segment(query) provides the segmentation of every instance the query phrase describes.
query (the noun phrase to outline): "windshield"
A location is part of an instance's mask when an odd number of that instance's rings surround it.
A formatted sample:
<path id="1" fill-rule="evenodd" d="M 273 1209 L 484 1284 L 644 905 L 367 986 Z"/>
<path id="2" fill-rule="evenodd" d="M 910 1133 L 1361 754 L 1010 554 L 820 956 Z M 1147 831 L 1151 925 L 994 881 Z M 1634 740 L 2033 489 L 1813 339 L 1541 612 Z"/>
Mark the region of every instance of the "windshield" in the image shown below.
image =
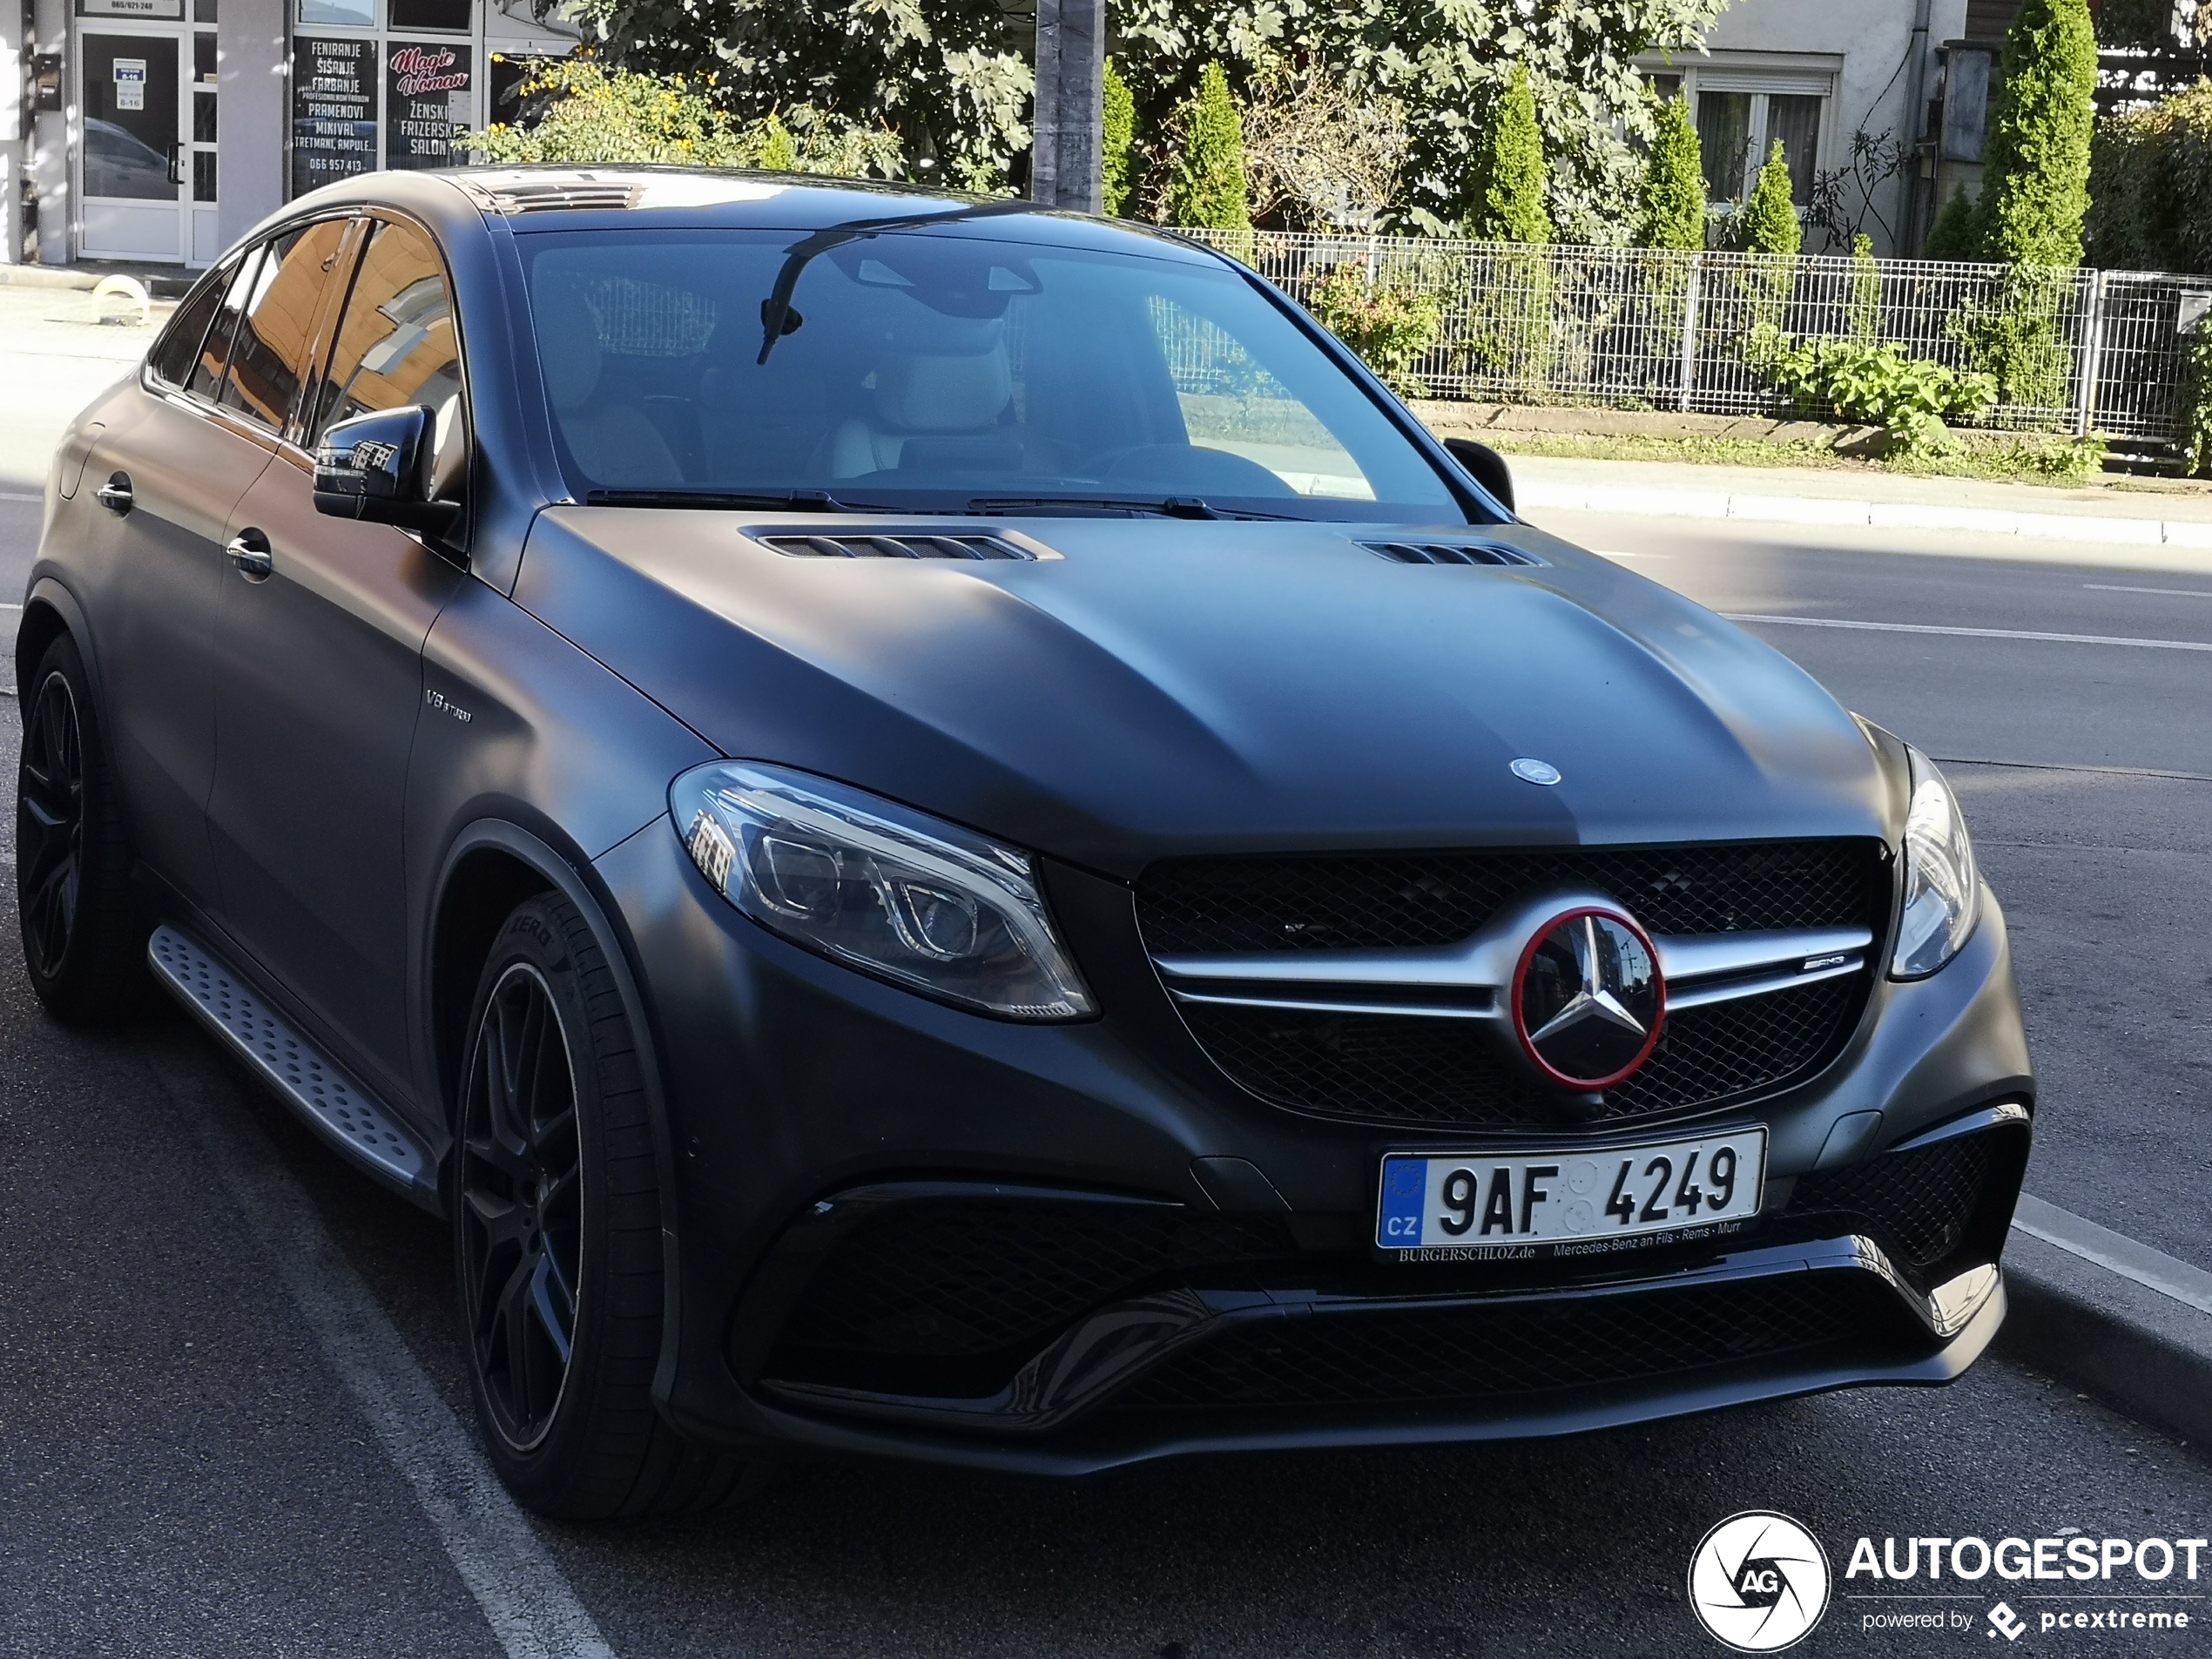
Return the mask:
<path id="1" fill-rule="evenodd" d="M 1466 515 L 1442 478 L 1370 399 L 1269 301 L 1232 272 L 1163 259 L 1033 246 L 937 232 L 540 233 L 522 237 L 541 367 L 563 464 L 578 500 L 678 491 L 753 496 L 819 491 L 841 504 L 908 509 L 1013 510 L 1040 502 L 1125 502 L 1300 517 L 1461 521 Z"/>

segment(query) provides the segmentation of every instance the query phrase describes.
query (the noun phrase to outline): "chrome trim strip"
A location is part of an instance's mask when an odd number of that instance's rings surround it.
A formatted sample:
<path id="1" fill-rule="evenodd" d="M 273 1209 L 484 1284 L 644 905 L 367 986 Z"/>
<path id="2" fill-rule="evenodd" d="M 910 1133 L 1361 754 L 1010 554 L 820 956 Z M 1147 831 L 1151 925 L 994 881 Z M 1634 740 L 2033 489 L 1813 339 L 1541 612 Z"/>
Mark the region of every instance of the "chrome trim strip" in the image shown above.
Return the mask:
<path id="1" fill-rule="evenodd" d="M 1693 983 L 1679 989 L 1670 981 L 1665 1004 L 1669 1014 L 1718 1002 L 1763 995 L 1858 973 L 1865 966 L 1863 955 L 1852 954 L 1834 965 L 1812 971 L 1764 974 L 1703 985 Z"/>
<path id="2" fill-rule="evenodd" d="M 1331 1000 L 1325 995 L 1308 997 L 1244 995 L 1221 993 L 1197 993 L 1170 987 L 1170 995 L 1177 1002 L 1315 1013 L 1336 1013 L 1487 1021 L 1501 1020 L 1503 1011 L 1494 1003 L 1481 1006 Z"/>

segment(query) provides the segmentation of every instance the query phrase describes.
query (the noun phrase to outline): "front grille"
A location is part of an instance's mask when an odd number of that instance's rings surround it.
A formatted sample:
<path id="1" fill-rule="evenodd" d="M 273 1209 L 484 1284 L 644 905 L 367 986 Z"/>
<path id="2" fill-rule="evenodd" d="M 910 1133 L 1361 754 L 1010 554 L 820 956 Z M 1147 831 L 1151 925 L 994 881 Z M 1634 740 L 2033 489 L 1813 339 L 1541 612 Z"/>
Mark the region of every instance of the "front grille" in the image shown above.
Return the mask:
<path id="1" fill-rule="evenodd" d="M 1114 1403 L 1116 1410 L 1186 1410 L 1470 1400 L 1635 1380 L 1848 1341 L 1907 1346 L 1916 1339 L 1894 1298 L 1862 1273 L 1836 1273 L 1758 1279 L 1690 1289 L 1484 1307 L 1370 1312 L 1251 1324 L 1231 1329 L 1141 1382 Z"/>
<path id="2" fill-rule="evenodd" d="M 1465 1021 L 1281 1010 L 1192 1003 L 1181 1008 L 1192 1034 L 1226 1075 L 1262 1098 L 1311 1114 L 1354 1121 L 1426 1127 L 1522 1129 L 1555 1128 L 1561 1122 L 1558 1097 L 1537 1085 L 1501 1054 L 1491 1035 Z M 1789 1085 L 1817 1071 L 1851 1028 L 1868 986 L 1864 974 L 1669 1015 L 1652 1057 L 1634 1076 L 1604 1094 L 1602 1117 L 1581 1122 L 1610 1124 L 1689 1109 L 1710 1109 Z"/>
<path id="3" fill-rule="evenodd" d="M 1654 934 L 1689 934 L 1772 929 L 1876 926 L 1884 892 L 1880 843 L 1871 839 L 1644 848 L 1565 848 L 1499 852 L 1174 860 L 1150 866 L 1136 886 L 1139 921 L 1146 946 L 1155 955 L 1434 946 L 1462 941 L 1477 931 L 1503 903 L 1526 894 L 1565 888 L 1592 889 L 1610 895 Z"/>
<path id="4" fill-rule="evenodd" d="M 1656 848 L 1176 860 L 1152 867 L 1138 883 L 1138 914 L 1147 948 L 1157 955 L 1432 947 L 1461 941 L 1480 929 L 1500 907 L 1534 892 L 1581 887 L 1610 894 L 1656 934 L 1862 927 L 1879 938 L 1886 907 L 1880 843 L 1867 840 Z M 1350 1121 L 1414 1127 L 1541 1130 L 1561 1124 L 1561 1102 L 1499 1051 L 1494 1034 L 1469 1021 L 1190 1002 L 1178 1005 L 1190 1033 L 1227 1076 L 1261 1099 L 1300 1111 Z M 1864 972 L 1671 1013 L 1653 1055 L 1630 1079 L 1605 1093 L 1601 1116 L 1571 1121 L 1608 1126 L 1662 1115 L 1722 1108 L 1804 1082 L 1835 1057 L 1856 1025 L 1872 980 Z"/>
<path id="5" fill-rule="evenodd" d="M 1992 1167 L 1992 1134 L 1973 1132 L 1917 1150 L 1887 1154 L 1860 1163 L 1800 1178 L 1789 1204 L 1791 1214 L 1838 1213 L 1847 1217 L 1875 1238 L 1896 1259 L 1913 1269 L 1925 1269 L 1944 1259 L 1958 1248 L 1980 1205 Z"/>
<path id="6" fill-rule="evenodd" d="M 949 1200 L 905 1204 L 867 1221 L 834 1249 L 806 1285 L 767 1369 L 775 1377 L 914 1393 L 987 1393 L 1078 1319 L 1101 1306 L 1147 1290 L 1182 1283 L 1192 1271 L 1252 1260 L 1293 1258 L 1297 1250 L 1282 1223 L 1266 1217 L 1193 1217 L 1177 1209 L 1133 1204 Z"/>

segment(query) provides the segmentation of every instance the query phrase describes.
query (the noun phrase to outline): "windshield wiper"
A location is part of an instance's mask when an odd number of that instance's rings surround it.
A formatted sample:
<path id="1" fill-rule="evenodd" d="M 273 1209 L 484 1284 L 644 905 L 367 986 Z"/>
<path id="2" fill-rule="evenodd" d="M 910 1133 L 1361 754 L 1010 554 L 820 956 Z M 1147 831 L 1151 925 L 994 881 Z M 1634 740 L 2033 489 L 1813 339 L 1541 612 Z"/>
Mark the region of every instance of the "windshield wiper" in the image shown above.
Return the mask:
<path id="1" fill-rule="evenodd" d="M 731 492 L 650 489 L 604 489 L 589 491 L 584 498 L 587 505 L 652 507 L 745 510 L 787 510 L 842 513 L 871 513 L 890 510 L 878 506 L 840 501 L 824 490 L 797 489 L 777 492 Z"/>
<path id="2" fill-rule="evenodd" d="M 1073 509 L 1080 511 L 1145 514 L 1186 519 L 1215 520 L 1231 517 L 1274 518 L 1280 516 L 1217 509 L 1199 497 L 1172 496 L 1164 497 L 1088 498 L 1068 496 L 1008 497 L 976 497 L 968 502 L 967 511 L 982 515 L 1028 509 Z"/>

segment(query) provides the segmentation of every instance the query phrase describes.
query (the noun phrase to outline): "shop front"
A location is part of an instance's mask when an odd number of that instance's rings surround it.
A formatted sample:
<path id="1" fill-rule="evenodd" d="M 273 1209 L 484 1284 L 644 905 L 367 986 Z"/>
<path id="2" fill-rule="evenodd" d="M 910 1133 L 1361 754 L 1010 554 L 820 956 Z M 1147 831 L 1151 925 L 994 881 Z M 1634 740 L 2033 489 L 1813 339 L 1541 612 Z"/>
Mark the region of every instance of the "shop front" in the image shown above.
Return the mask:
<path id="1" fill-rule="evenodd" d="M 34 119 L 27 125 L 28 239 L 43 264 L 105 260 L 204 267 L 268 211 L 321 185 L 377 168 L 437 168 L 466 161 L 452 145 L 455 132 L 498 118 L 530 60 L 570 51 L 577 35 L 555 11 L 524 0 L 71 0 L 65 17 L 56 0 L 36 0 L 26 66 Z"/>

